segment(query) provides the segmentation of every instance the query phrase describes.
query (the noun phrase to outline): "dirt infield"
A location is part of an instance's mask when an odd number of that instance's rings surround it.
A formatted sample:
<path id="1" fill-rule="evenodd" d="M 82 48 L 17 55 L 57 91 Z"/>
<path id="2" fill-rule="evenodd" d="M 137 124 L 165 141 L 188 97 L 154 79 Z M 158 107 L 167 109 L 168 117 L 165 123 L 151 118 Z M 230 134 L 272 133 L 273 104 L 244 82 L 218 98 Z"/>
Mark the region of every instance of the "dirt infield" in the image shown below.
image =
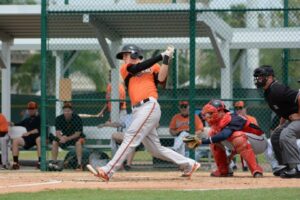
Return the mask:
<path id="1" fill-rule="evenodd" d="M 224 189 L 236 189 L 259 188 L 299 187 L 300 187 L 300 183 L 299 179 L 283 179 L 273 176 L 269 173 L 264 174 L 264 178 L 259 179 L 255 179 L 251 177 L 249 172 L 235 173 L 235 177 L 225 178 L 217 178 L 209 177 L 209 172 L 196 172 L 191 180 L 180 177 L 180 172 L 121 172 L 116 174 L 109 183 L 98 182 L 100 181 L 88 172 L 82 172 L 78 173 L 72 172 L 51 172 L 43 173 L 34 171 L 30 172 L 23 171 L 13 172 L 0 172 L 0 180 L 1 184 L 0 189 L 0 193 L 23 192 L 34 192 L 46 190 L 83 188 L 96 189 L 148 189 L 156 189 L 160 190 L 164 189 L 185 190 L 201 190 Z"/>

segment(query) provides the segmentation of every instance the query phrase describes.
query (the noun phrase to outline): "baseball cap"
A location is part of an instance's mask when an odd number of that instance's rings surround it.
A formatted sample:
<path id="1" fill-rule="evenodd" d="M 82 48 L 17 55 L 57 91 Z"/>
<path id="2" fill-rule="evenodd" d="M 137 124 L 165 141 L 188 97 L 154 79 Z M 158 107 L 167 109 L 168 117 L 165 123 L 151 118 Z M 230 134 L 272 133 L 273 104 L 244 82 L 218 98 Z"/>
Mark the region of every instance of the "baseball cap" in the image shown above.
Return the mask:
<path id="1" fill-rule="evenodd" d="M 180 100 L 179 105 L 189 105 L 189 102 L 187 101 L 181 101 Z"/>
<path id="2" fill-rule="evenodd" d="M 32 101 L 30 101 L 29 103 L 28 101 L 27 108 L 28 109 L 37 109 L 38 107 L 37 103 Z"/>
<path id="3" fill-rule="evenodd" d="M 245 105 L 244 101 L 237 101 L 236 103 L 235 101 L 234 107 L 245 107 Z"/>
<path id="4" fill-rule="evenodd" d="M 68 108 L 72 109 L 72 103 L 70 102 L 64 102 L 63 107 L 63 109 Z"/>

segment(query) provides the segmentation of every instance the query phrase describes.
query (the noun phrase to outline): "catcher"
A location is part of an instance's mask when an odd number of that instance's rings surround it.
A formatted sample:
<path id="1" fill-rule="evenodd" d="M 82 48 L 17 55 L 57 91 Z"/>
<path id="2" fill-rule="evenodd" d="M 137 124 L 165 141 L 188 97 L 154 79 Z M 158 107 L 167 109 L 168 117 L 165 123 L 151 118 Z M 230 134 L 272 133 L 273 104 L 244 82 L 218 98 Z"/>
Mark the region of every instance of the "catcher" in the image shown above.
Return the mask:
<path id="1" fill-rule="evenodd" d="M 209 144 L 217 166 L 217 170 L 211 173 L 211 176 L 216 177 L 226 177 L 234 175 L 229 170 L 230 159 L 236 154 L 240 154 L 242 158 L 246 161 L 254 178 L 263 177 L 263 171 L 256 161 L 255 154 L 259 154 L 264 152 L 267 146 L 266 140 L 263 135 L 263 131 L 257 126 L 251 123 L 245 118 L 236 114 L 229 112 L 222 101 L 218 100 L 212 100 L 204 106 L 201 114 L 210 126 L 211 128 L 207 139 L 201 139 L 195 136 L 189 136 L 184 138 L 183 141 L 187 144 L 189 148 L 193 149 L 202 144 Z M 232 154 L 228 160 L 225 150 L 225 146 L 232 150 Z"/>

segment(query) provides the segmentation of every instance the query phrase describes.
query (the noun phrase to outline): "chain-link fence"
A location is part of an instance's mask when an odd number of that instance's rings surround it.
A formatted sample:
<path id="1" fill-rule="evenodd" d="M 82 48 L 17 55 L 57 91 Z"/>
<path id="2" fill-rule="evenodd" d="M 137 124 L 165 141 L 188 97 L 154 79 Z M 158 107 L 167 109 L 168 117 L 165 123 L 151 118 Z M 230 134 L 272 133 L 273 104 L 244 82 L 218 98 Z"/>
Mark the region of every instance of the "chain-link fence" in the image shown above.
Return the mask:
<path id="1" fill-rule="evenodd" d="M 179 113 L 189 112 L 189 121 L 192 122 L 200 116 L 201 109 L 210 99 L 223 99 L 230 111 L 235 112 L 234 106 L 236 101 L 243 101 L 248 114 L 255 117 L 268 137 L 274 121 L 274 116 L 263 100 L 263 93 L 255 88 L 252 75 L 254 69 L 262 64 L 272 65 L 278 80 L 298 89 L 297 81 L 300 76 L 300 72 L 297 68 L 300 59 L 299 42 L 300 4 L 296 1 L 241 1 L 237 4 L 225 1 L 148 0 L 113 0 L 109 1 L 87 0 L 50 0 L 44 8 L 42 30 L 42 39 L 44 46 L 42 50 L 44 85 L 42 95 L 46 108 L 44 115 L 48 138 L 72 129 L 73 133 L 84 132 L 73 139 L 73 144 L 63 145 L 65 139 L 56 140 L 51 146 L 59 145 L 58 152 L 47 150 L 47 160 L 58 160 L 66 168 L 77 168 L 76 158 L 82 159 L 82 167 L 88 162 L 104 162 L 108 158 L 104 155 L 112 156 L 111 138 L 118 144 L 122 141 L 116 133 L 125 129 L 124 124 L 115 126 L 109 122 L 119 122 L 123 112 L 131 113 L 131 104 L 126 91 L 126 108 L 119 85 L 122 81 L 119 75 L 119 67 L 122 63 L 115 59 L 116 54 L 124 44 L 135 44 L 141 48 L 145 59 L 158 55 L 171 43 L 176 49 L 169 71 L 166 88 L 158 88 L 162 114 L 158 129 L 158 134 L 163 145 L 174 149 L 174 137 L 170 133 L 170 126 L 173 116 Z M 157 167 L 174 166 L 153 158 L 143 147 L 138 147 L 132 162 L 129 160 L 123 165 L 129 169 L 127 165 Z M 72 150 L 75 161 L 66 156 L 67 152 L 74 148 L 82 154 Z M 189 130 L 192 135 L 198 126 L 190 122 Z M 179 101 L 189 101 L 189 106 L 186 111 Z M 72 101 L 72 107 L 64 107 L 63 101 Z M 193 157 L 195 152 L 185 151 L 185 155 Z M 197 152 L 196 159 L 203 159 Z M 68 113 L 73 112 L 72 116 L 67 118 Z M 76 123 L 72 124 L 74 117 Z M 77 123 L 82 123 L 79 128 Z"/>

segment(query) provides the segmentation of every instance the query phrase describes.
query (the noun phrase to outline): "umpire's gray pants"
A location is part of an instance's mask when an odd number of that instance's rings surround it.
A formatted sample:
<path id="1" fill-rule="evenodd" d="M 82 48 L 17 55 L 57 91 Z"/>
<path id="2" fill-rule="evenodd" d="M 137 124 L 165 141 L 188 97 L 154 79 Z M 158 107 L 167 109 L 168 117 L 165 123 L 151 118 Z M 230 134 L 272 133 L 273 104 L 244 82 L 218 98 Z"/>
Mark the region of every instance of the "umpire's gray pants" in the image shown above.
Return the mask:
<path id="1" fill-rule="evenodd" d="M 272 135 L 271 136 L 271 141 L 276 158 L 278 160 L 279 164 L 288 165 L 300 164 L 300 153 L 297 144 L 296 139 L 300 139 L 300 120 L 296 120 L 298 121 L 291 121 L 293 122 L 288 121 L 273 131 Z"/>

